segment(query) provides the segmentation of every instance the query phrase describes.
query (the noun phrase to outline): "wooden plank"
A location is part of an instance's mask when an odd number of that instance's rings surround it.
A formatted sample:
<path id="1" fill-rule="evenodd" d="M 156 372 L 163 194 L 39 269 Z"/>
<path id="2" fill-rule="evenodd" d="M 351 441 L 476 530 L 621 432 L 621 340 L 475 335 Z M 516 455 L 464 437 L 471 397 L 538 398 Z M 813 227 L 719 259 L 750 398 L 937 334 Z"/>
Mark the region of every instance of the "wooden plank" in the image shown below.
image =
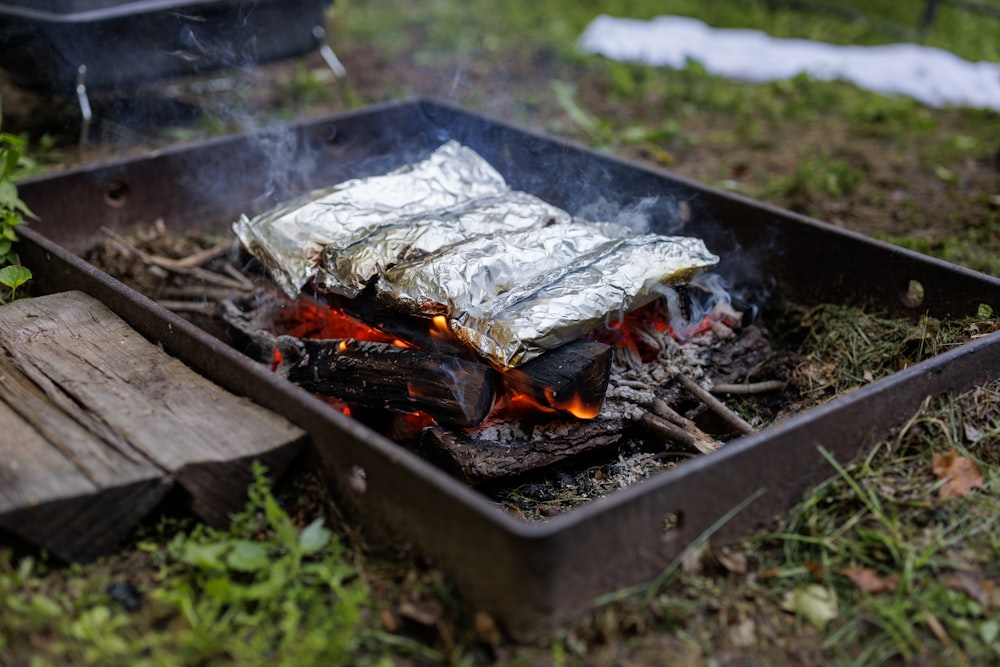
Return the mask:
<path id="1" fill-rule="evenodd" d="M 188 494 L 193 511 L 208 521 L 219 524 L 242 505 L 252 460 L 264 459 L 278 476 L 299 451 L 306 434 L 285 419 L 213 384 L 138 334 L 100 302 L 80 292 L 66 292 L 0 306 L 0 428 L 5 435 L 0 440 L 0 526 L 67 559 L 92 555 L 96 526 L 103 530 L 106 544 L 128 531 L 176 483 Z M 64 507 L 85 515 L 86 521 L 74 521 L 58 511 Z"/>

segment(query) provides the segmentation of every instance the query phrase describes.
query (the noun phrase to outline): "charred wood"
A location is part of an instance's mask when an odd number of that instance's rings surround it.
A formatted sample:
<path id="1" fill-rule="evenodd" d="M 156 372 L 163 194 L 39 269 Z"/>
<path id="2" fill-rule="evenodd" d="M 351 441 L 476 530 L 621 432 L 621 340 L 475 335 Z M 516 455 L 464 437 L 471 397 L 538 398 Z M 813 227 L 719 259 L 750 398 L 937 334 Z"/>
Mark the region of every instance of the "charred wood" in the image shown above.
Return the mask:
<path id="1" fill-rule="evenodd" d="M 380 406 L 396 411 L 428 413 L 441 425 L 466 429 L 480 424 L 492 410 L 496 389 L 495 372 L 487 365 L 416 349 L 400 347 L 392 344 L 350 339 L 332 340 L 312 340 L 281 336 L 276 339 L 281 359 L 276 372 L 296 384 L 314 393 L 372 407 Z"/>
<path id="2" fill-rule="evenodd" d="M 621 419 L 598 417 L 588 421 L 572 419 L 548 419 L 542 428 L 536 428 L 526 421 L 514 419 L 491 419 L 478 430 L 468 433 L 458 433 L 439 427 L 432 427 L 424 431 L 422 442 L 422 453 L 431 461 L 470 485 L 477 485 L 496 480 L 515 477 L 561 462 L 571 457 L 616 444 L 623 438 L 624 423 Z"/>
<path id="3" fill-rule="evenodd" d="M 598 342 L 581 340 L 564 345 L 518 367 L 504 371 L 503 376 L 504 385 L 518 393 L 529 395 L 540 404 L 558 408 L 575 402 L 595 411 L 600 407 L 606 393 L 611 373 L 612 350 L 609 346 Z"/>

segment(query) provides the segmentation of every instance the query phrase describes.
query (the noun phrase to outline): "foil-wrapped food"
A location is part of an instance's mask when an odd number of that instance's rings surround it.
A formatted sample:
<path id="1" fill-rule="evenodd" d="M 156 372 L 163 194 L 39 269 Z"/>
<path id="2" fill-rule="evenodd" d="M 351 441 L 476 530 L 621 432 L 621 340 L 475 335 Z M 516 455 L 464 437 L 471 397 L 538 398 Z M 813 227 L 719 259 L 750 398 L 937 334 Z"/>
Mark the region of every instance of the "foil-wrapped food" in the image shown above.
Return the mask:
<path id="1" fill-rule="evenodd" d="M 441 146 L 427 158 L 384 175 L 346 181 L 305 201 L 288 204 L 253 218 L 243 216 L 233 227 L 244 246 L 263 263 L 279 286 L 293 297 L 309 282 L 319 291 L 354 297 L 371 284 L 378 299 L 399 310 L 424 316 L 445 315 L 457 336 L 499 367 L 514 367 L 581 336 L 597 326 L 656 298 L 665 286 L 681 284 L 719 260 L 698 238 L 637 233 L 620 224 L 584 221 L 528 193 L 513 190 L 484 158 L 453 140 Z"/>

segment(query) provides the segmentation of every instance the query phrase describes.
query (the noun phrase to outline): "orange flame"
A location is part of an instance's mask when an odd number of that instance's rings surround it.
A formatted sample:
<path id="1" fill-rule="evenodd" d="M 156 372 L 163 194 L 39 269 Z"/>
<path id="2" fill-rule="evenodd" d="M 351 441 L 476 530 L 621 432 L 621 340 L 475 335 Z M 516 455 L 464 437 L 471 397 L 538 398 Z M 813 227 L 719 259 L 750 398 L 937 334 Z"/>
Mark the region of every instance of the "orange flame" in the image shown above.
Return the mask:
<path id="1" fill-rule="evenodd" d="M 562 411 L 567 412 L 580 419 L 587 420 L 595 418 L 599 414 L 601 407 L 601 403 L 593 404 L 588 404 L 578 393 L 574 393 L 567 401 L 558 401 L 553 391 L 549 388 L 545 388 L 544 392 L 547 400 L 550 405 Z"/>

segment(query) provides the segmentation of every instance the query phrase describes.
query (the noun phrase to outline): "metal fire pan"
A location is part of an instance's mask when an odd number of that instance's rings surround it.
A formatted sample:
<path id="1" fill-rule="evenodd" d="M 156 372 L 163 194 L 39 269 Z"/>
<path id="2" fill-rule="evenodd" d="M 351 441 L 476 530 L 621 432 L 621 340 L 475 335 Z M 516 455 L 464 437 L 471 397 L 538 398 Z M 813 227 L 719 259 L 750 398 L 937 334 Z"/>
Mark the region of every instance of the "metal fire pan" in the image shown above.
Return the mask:
<path id="1" fill-rule="evenodd" d="M 780 209 L 435 102 L 420 100 L 381 105 L 249 135 L 219 139 L 134 159 L 82 168 L 21 183 L 22 198 L 42 217 L 23 233 L 22 259 L 34 272 L 36 293 L 80 288 L 103 301 L 136 329 L 215 382 L 283 414 L 307 430 L 330 485 L 344 507 L 374 536 L 415 544 L 446 571 L 470 602 L 493 613 L 516 639 L 540 638 L 583 612 L 601 594 L 652 579 L 688 545 L 724 520 L 712 539 L 728 540 L 763 526 L 800 499 L 807 488 L 834 473 L 819 449 L 847 461 L 914 413 L 925 396 L 970 389 L 1000 375 L 1000 333 L 984 337 L 902 371 L 636 485 L 541 523 L 529 524 L 502 512 L 488 499 L 301 390 L 277 378 L 212 337 L 81 261 L 76 255 L 98 240 L 101 225 L 117 230 L 162 217 L 169 228 L 222 230 L 242 212 L 253 212 L 314 187 L 381 172 L 414 160 L 450 138 L 464 142 L 492 162 L 512 184 L 573 212 L 601 200 L 628 208 L 641 201 L 654 231 L 701 235 L 723 259 L 720 269 L 740 296 L 765 308 L 782 296 L 803 303 L 858 304 L 899 315 L 953 318 L 976 313 L 981 303 L 1000 310 L 1000 280 L 884 244 Z"/>
<path id="2" fill-rule="evenodd" d="M 168 78 L 249 66 L 304 54 L 318 49 L 323 35 L 313 29 L 325 27 L 324 13 L 331 0 L 132 0 L 0 0 L 0 67 L 9 70 L 18 85 L 68 94 L 75 92 L 80 66 L 86 66 L 86 86 L 91 89 L 110 89 Z"/>

